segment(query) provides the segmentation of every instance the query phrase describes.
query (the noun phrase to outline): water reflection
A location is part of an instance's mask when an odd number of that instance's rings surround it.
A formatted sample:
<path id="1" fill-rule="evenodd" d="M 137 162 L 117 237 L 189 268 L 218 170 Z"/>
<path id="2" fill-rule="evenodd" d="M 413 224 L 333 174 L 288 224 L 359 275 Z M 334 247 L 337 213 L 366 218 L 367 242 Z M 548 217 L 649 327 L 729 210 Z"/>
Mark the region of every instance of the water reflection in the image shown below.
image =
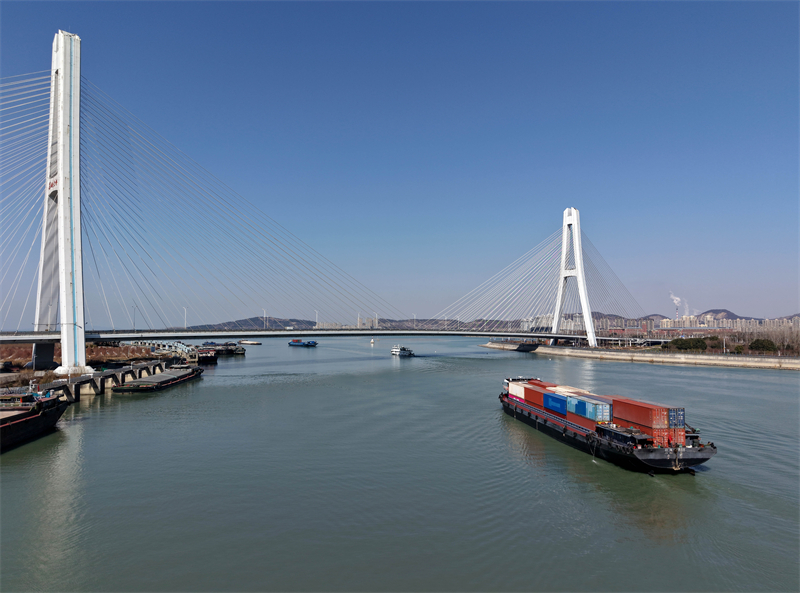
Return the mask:
<path id="1" fill-rule="evenodd" d="M 55 431 L 49 435 L 4 454 L 2 461 L 4 478 L 15 482 L 19 490 L 15 498 L 27 501 L 23 509 L 15 505 L 2 507 L 2 524 L 3 574 L 13 582 L 22 583 L 27 590 L 40 590 L 57 581 L 77 558 L 70 544 L 74 540 L 82 518 L 83 462 L 83 423 L 73 421 L 74 411 L 69 409 Z M 28 471 L 33 466 L 37 471 Z"/>
<path id="2" fill-rule="evenodd" d="M 590 492 L 594 494 L 587 503 L 601 505 L 613 514 L 616 520 L 640 532 L 650 540 L 665 543 L 686 543 L 689 529 L 703 517 L 705 511 L 713 507 L 716 496 L 712 489 L 699 484 L 698 478 L 687 474 L 652 476 L 624 469 L 603 460 L 596 459 L 559 442 L 523 423 L 504 414 L 500 425 L 508 444 L 509 452 L 520 462 L 548 479 L 555 475 L 565 477 L 582 492 Z"/>

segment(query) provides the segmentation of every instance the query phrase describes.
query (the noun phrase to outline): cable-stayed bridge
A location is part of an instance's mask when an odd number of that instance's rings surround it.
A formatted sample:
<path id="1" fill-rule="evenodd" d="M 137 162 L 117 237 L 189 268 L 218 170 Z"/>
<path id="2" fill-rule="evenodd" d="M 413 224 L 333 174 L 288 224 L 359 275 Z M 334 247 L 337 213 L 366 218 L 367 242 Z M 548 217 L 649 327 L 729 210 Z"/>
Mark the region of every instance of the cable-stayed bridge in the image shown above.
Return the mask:
<path id="1" fill-rule="evenodd" d="M 80 38 L 60 31 L 54 39 L 51 70 L 0 79 L 0 210 L 3 232 L 0 242 L 0 322 L 2 342 L 35 341 L 39 361 L 53 355 L 53 341 L 62 343 L 62 371 L 84 369 L 86 339 L 175 338 L 303 334 L 292 320 L 315 320 L 303 331 L 341 335 L 432 334 L 534 336 L 557 338 L 583 336 L 590 345 L 597 345 L 597 324 L 624 329 L 643 317 L 643 312 L 580 228 L 579 211 L 565 209 L 561 229 L 431 319 L 414 320 L 354 278 L 208 172 L 80 74 Z"/>

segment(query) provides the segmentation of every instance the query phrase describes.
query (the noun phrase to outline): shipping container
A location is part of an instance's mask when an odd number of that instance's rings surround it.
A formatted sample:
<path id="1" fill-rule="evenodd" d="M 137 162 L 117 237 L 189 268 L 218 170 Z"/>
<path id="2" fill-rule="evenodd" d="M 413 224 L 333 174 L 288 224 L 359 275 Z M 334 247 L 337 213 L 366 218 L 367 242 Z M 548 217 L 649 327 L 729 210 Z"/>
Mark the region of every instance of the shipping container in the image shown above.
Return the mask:
<path id="1" fill-rule="evenodd" d="M 544 406 L 543 405 L 543 392 L 536 389 L 534 389 L 529 386 L 525 386 L 524 391 L 524 398 L 527 402 L 531 403 L 536 404 L 540 407 Z"/>
<path id="2" fill-rule="evenodd" d="M 594 431 L 596 427 L 596 422 L 592 420 L 570 412 L 568 411 L 566 415 L 567 420 L 572 422 L 589 430 Z"/>
<path id="3" fill-rule="evenodd" d="M 527 382 L 531 385 L 537 386 L 545 390 L 558 386 L 556 384 L 544 381 L 537 379 L 532 379 Z"/>
<path id="4" fill-rule="evenodd" d="M 509 394 L 516 396 L 516 397 L 524 399 L 524 388 L 521 383 L 509 382 Z"/>
<path id="5" fill-rule="evenodd" d="M 623 399 L 614 399 L 613 412 L 614 417 L 655 429 L 668 428 L 668 408 L 658 406 L 646 403 Z"/>
<path id="6" fill-rule="evenodd" d="M 544 408 L 557 413 L 565 417 L 567 412 L 567 398 L 563 396 L 552 393 L 543 393 L 543 402 Z"/>
<path id="7" fill-rule="evenodd" d="M 652 437 L 654 446 L 667 447 L 673 447 L 677 445 L 685 446 L 685 430 L 676 428 L 653 428 L 629 422 L 619 419 L 615 419 L 615 423 L 624 428 L 633 428 L 638 429 L 643 433 Z"/>
<path id="8" fill-rule="evenodd" d="M 606 422 L 611 421 L 612 415 L 612 406 L 607 403 L 593 399 L 593 397 L 579 396 L 567 396 L 567 407 L 568 411 L 598 422 Z"/>
<path id="9" fill-rule="evenodd" d="M 669 408 L 669 428 L 685 428 L 685 408 Z"/>

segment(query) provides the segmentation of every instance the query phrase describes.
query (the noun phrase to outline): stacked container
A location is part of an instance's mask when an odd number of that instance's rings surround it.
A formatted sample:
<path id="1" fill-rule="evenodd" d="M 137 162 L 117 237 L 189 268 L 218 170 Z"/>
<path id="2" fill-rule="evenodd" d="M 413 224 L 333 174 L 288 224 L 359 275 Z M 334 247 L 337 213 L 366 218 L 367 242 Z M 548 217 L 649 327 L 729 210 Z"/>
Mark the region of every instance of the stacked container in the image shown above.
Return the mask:
<path id="1" fill-rule="evenodd" d="M 530 386 L 526 385 L 524 387 L 524 398 L 526 402 L 533 405 L 538 408 L 543 409 L 543 392 Z"/>
<path id="2" fill-rule="evenodd" d="M 614 418 L 638 424 L 652 428 L 669 428 L 668 408 L 663 407 L 652 404 L 621 398 L 614 398 Z"/>
<path id="3" fill-rule="evenodd" d="M 544 408 L 552 412 L 556 413 L 556 415 L 566 418 L 567 410 L 567 397 L 553 393 L 544 392 L 543 395 L 543 404 Z"/>
<path id="4" fill-rule="evenodd" d="M 614 398 L 614 422 L 624 427 L 637 428 L 646 434 L 652 435 L 655 446 L 668 447 L 678 445 L 685 446 L 685 431 L 684 426 L 685 412 L 683 408 L 669 408 L 623 398 Z"/>
<path id="5" fill-rule="evenodd" d="M 610 422 L 612 418 L 612 405 L 594 398 L 577 395 L 567 397 L 567 411 L 598 422 Z"/>
<path id="6" fill-rule="evenodd" d="M 670 428 L 685 428 L 685 408 L 669 408 L 668 424 Z"/>

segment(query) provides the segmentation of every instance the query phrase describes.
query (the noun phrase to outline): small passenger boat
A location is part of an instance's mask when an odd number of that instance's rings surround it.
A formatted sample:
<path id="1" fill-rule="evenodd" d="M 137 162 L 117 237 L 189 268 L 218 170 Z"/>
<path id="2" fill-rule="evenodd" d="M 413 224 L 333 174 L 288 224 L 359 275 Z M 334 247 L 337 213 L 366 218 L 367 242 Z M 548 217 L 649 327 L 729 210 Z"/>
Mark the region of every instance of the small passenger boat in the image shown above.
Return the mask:
<path id="1" fill-rule="evenodd" d="M 396 356 L 403 357 L 411 357 L 415 356 L 414 352 L 410 349 L 399 345 L 394 345 L 391 351 L 391 354 Z"/>
<path id="2" fill-rule="evenodd" d="M 258 341 L 243 339 L 244 340 L 239 340 L 238 343 L 242 345 L 262 345 L 262 343 Z"/>

